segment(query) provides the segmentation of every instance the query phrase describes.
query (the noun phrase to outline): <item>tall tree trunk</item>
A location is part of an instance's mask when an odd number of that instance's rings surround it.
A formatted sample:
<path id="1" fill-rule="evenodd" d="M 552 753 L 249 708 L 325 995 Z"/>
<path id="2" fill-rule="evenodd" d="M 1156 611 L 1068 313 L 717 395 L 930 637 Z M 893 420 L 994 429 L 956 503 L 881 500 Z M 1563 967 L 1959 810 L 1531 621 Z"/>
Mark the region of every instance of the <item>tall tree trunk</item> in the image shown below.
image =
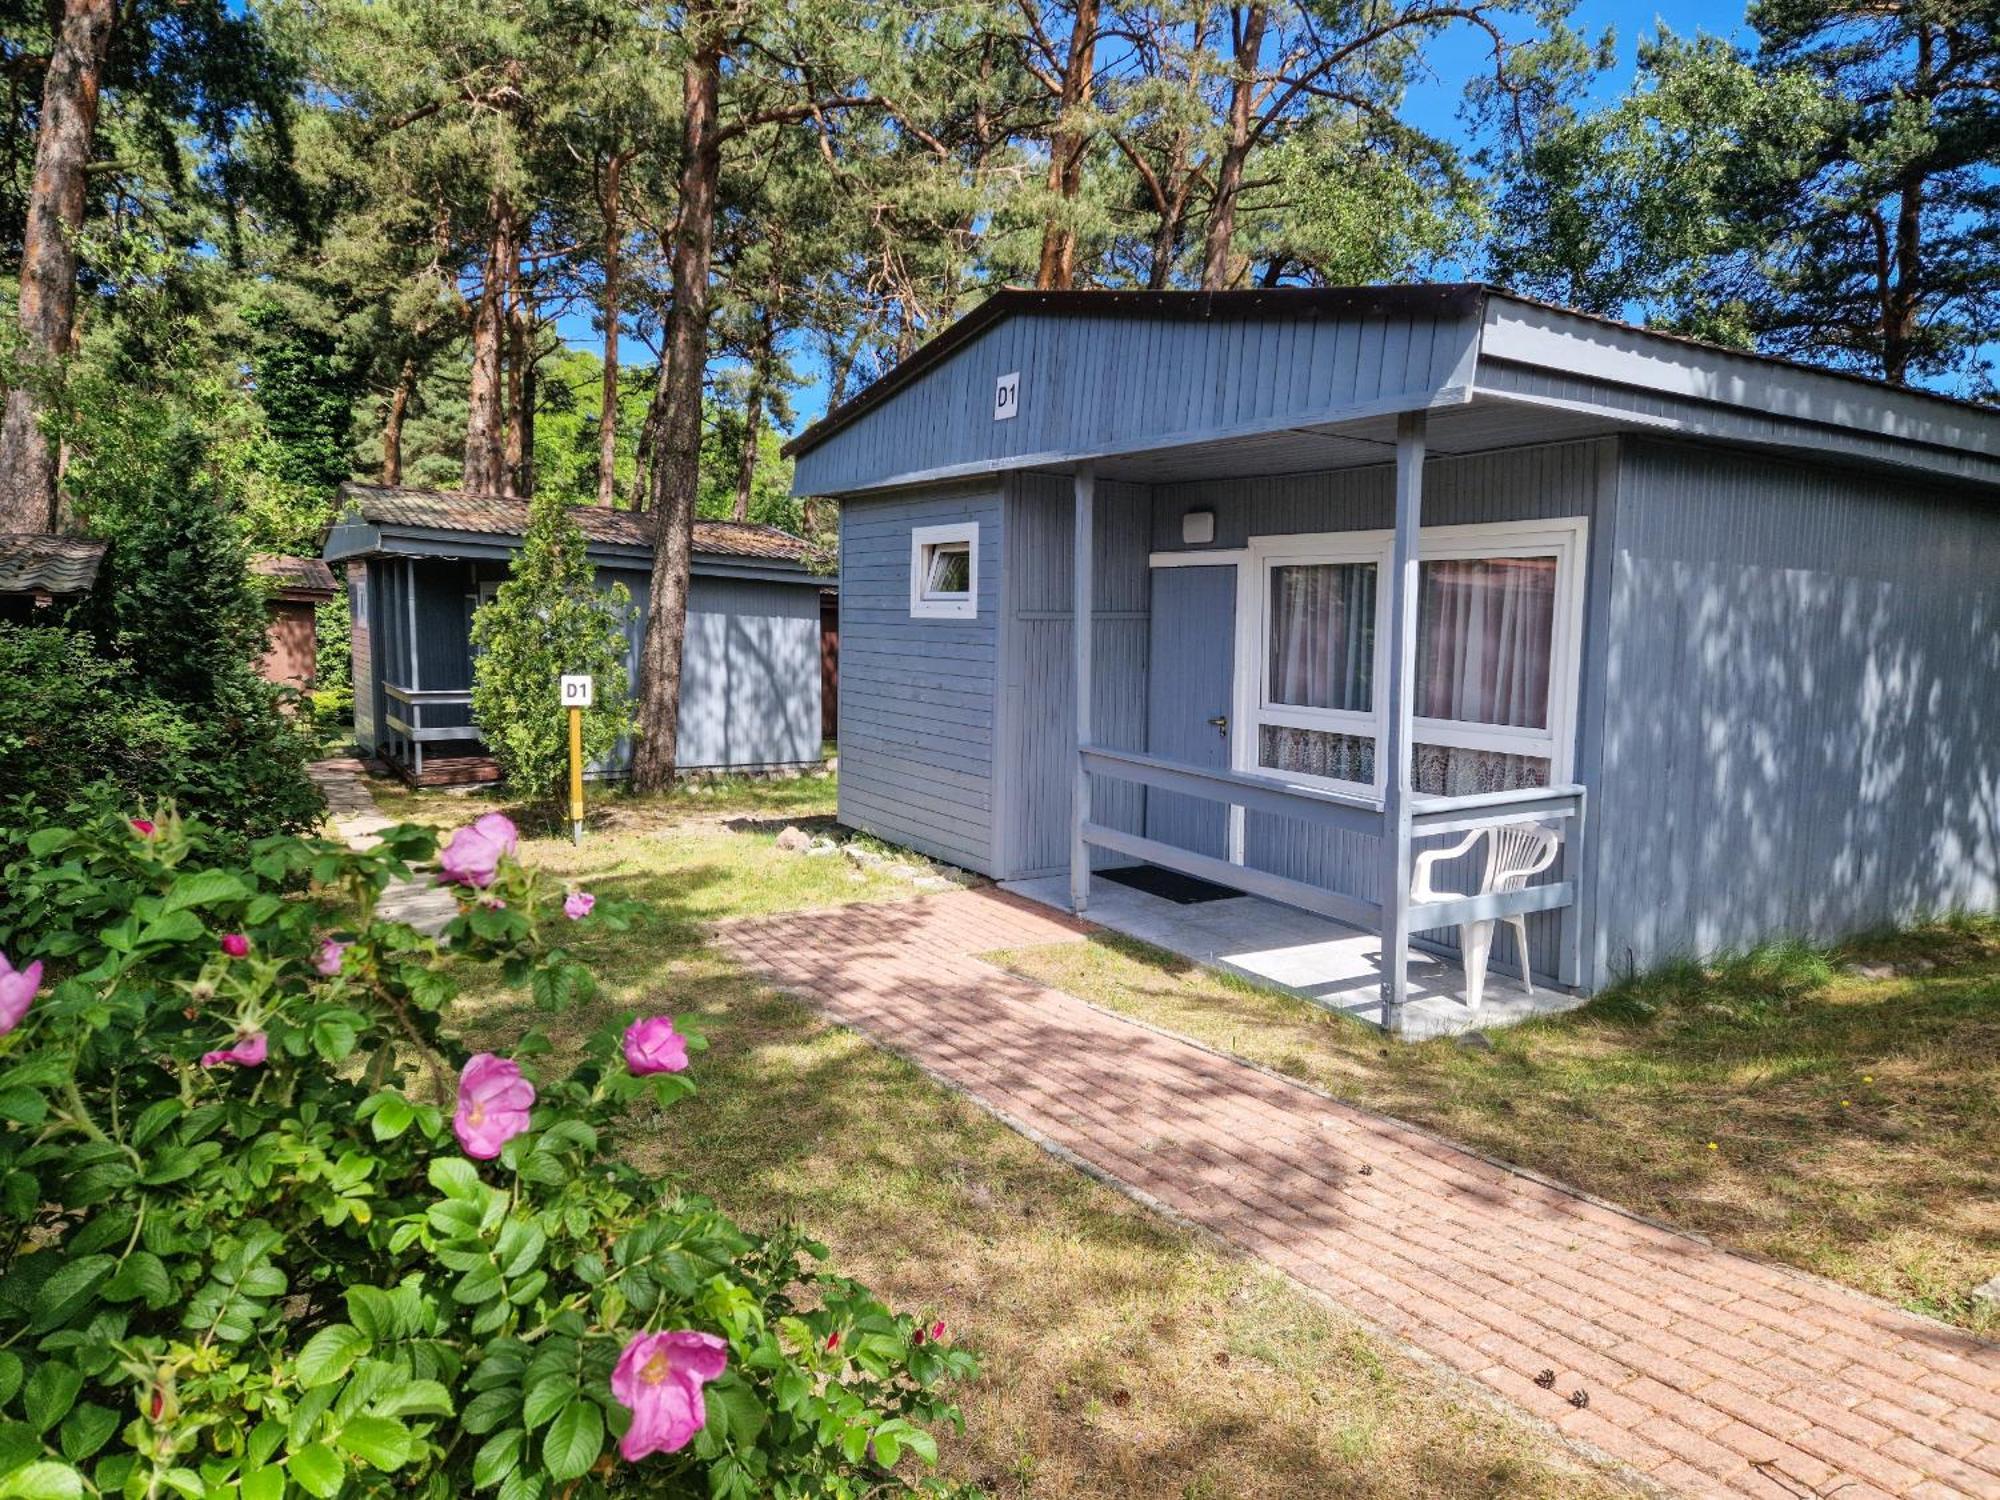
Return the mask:
<path id="1" fill-rule="evenodd" d="M 664 362 L 655 383 L 655 391 L 642 423 L 635 447 L 635 468 L 629 503 L 633 512 L 646 512 L 650 506 L 653 459 L 665 398 L 662 392 L 666 374 Z"/>
<path id="2" fill-rule="evenodd" d="M 396 384 L 391 395 L 383 428 L 381 482 L 386 487 L 400 486 L 402 473 L 402 436 L 407 407 L 415 384 L 416 370 L 414 358 L 406 357 L 401 364 Z"/>
<path id="3" fill-rule="evenodd" d="M 783 290 L 774 274 L 759 312 L 757 342 L 751 356 L 749 385 L 746 395 L 743 443 L 740 458 L 734 507 L 734 520 L 747 522 L 758 458 L 762 423 L 770 368 L 775 356 L 776 325 L 774 304 Z"/>
<path id="4" fill-rule="evenodd" d="M 701 435 L 703 376 L 706 362 L 710 267 L 721 160 L 718 114 L 721 62 L 719 23 L 712 0 L 703 0 L 689 17 L 700 40 L 684 69 L 684 152 L 672 249 L 672 303 L 666 333 L 665 373 L 656 397 L 665 401 L 651 488 L 656 527 L 654 564 L 641 663 L 637 741 L 633 767 L 634 785 L 641 791 L 660 790 L 671 784 L 677 765 L 679 703 Z"/>
<path id="5" fill-rule="evenodd" d="M 502 451 L 502 472 L 504 493 L 511 497 L 521 497 L 531 492 L 527 476 L 531 446 L 529 432 L 532 416 L 530 336 L 518 299 L 518 286 L 510 291 L 505 368 L 506 413 Z"/>
<path id="6" fill-rule="evenodd" d="M 1267 3 L 1249 5 L 1237 40 L 1227 128 L 1227 141 L 1218 166 L 1215 189 L 1205 235 L 1201 289 L 1208 291 L 1227 289 L 1234 278 L 1233 238 L 1239 198 L 1251 145 L 1256 82 L 1261 48 L 1270 16 Z"/>
<path id="7" fill-rule="evenodd" d="M 743 441 L 739 461 L 733 512 L 734 520 L 747 523 L 757 462 L 762 421 L 763 392 L 761 376 L 753 374 L 746 398 Z"/>
<path id="8" fill-rule="evenodd" d="M 608 160 L 601 195 L 605 231 L 601 314 L 605 335 L 599 429 L 599 454 L 597 484 L 597 504 L 610 509 L 615 499 L 615 473 L 618 418 L 620 247 L 620 189 L 625 156 L 615 151 Z"/>
<path id="9" fill-rule="evenodd" d="M 1919 327 L 1919 299 L 1924 267 L 1923 220 L 1925 176 L 1920 168 L 1912 168 L 1901 182 L 1894 234 L 1893 271 L 1882 287 L 1883 323 L 1882 359 L 1884 379 L 1898 385 L 1907 384 Z M 1934 97 L 1934 59 L 1936 40 L 1929 26 L 1919 23 L 1916 38 L 1916 75 L 1910 90 L 1916 98 L 1928 101 Z"/>
<path id="10" fill-rule="evenodd" d="M 505 485 L 502 421 L 502 343 L 506 328 L 506 294 L 514 259 L 511 206 L 497 189 L 490 197 L 488 209 L 489 237 L 479 296 L 474 306 L 471 334 L 472 354 L 468 422 L 461 487 L 468 494 L 499 494 Z"/>
<path id="11" fill-rule="evenodd" d="M 1094 56 L 1098 30 L 1099 0 L 1077 0 L 1071 37 L 1062 80 L 1057 127 L 1051 138 L 1047 187 L 1064 206 L 1045 225 L 1036 286 L 1047 291 L 1073 288 L 1075 276 L 1076 236 L 1073 226 L 1067 222 L 1066 210 L 1079 193 L 1090 132 L 1081 128 L 1075 117 L 1087 101 L 1094 76 Z"/>
<path id="12" fill-rule="evenodd" d="M 83 221 L 87 194 L 86 172 L 98 117 L 101 75 L 113 28 L 116 0 L 67 0 L 45 75 L 23 246 L 18 303 L 22 363 L 30 379 L 9 389 L 0 423 L 0 531 L 46 531 L 56 525 L 57 466 L 52 444 L 41 428 L 39 379 L 53 375 L 61 359 L 69 353 L 75 322 L 77 262 L 73 243 Z"/>
<path id="13" fill-rule="evenodd" d="M 535 454 L 535 425 L 538 403 L 538 361 L 529 353 L 523 357 L 520 384 L 520 404 L 515 425 L 519 433 L 520 453 L 514 470 L 514 493 L 522 497 L 531 497 L 535 492 L 537 477 Z"/>

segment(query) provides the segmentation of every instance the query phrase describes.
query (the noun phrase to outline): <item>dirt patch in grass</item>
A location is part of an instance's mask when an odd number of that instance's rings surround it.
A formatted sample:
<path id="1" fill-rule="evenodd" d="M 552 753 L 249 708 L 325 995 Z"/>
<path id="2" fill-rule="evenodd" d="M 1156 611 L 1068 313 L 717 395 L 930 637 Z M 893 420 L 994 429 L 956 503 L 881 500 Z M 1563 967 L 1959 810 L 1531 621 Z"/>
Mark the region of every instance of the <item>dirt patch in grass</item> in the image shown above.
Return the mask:
<path id="1" fill-rule="evenodd" d="M 2000 923 L 1966 921 L 1875 939 L 1830 956 L 1782 946 L 1714 966 L 1681 965 L 1623 986 L 1578 1012 L 1493 1032 L 1483 1045 L 1444 1040 L 1405 1046 L 1306 1002 L 1217 975 L 1161 950 L 1107 933 L 1088 942 L 994 955 L 995 961 L 1025 976 L 1273 1068 L 1364 1106 L 1431 1127 L 1455 1140 L 1730 1245 L 1790 1263 L 1978 1331 L 2000 1334 L 2000 1316 L 1969 1294 L 2000 1269 Z"/>
<path id="2" fill-rule="evenodd" d="M 985 1373 L 963 1396 L 968 1431 L 944 1445 L 947 1470 L 1000 1496 L 1108 1497 L 1597 1497 L 1631 1493 L 1614 1479 L 1581 1467 L 1558 1442 L 1382 1344 L 1276 1275 L 1176 1229 L 1053 1159 L 913 1068 L 745 977 L 701 940 L 711 918 L 874 898 L 908 886 L 876 870 L 778 852 L 771 834 L 666 822 L 592 837 L 579 850 L 550 838 L 527 841 L 527 859 L 595 889 L 646 899 L 649 911 L 624 934 L 582 926 L 563 934 L 606 985 L 601 1001 L 549 1023 L 508 990 L 468 994 L 459 1019 L 470 1041 L 500 1048 L 532 1026 L 550 1029 L 559 1056 L 594 1028 L 630 1009 L 667 1010 L 695 1019 L 712 1043 L 696 1060 L 697 1096 L 631 1122 L 631 1151 L 663 1181 L 705 1193 L 751 1227 L 803 1222 L 828 1245 L 834 1268 L 867 1281 L 898 1305 L 924 1311 L 981 1352 Z"/>

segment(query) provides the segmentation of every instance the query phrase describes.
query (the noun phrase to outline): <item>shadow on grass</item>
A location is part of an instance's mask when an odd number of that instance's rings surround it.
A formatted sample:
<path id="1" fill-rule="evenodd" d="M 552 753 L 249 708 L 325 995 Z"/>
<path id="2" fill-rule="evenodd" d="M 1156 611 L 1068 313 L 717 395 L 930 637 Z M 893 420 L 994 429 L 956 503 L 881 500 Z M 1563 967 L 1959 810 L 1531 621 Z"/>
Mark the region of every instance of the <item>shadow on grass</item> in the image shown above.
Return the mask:
<path id="1" fill-rule="evenodd" d="M 837 1270 L 864 1279 L 899 1305 L 922 1310 L 981 1351 L 986 1372 L 964 1395 L 969 1432 L 945 1445 L 948 1469 L 996 1494 L 1074 1497 L 1273 1495 L 1398 1500 L 1408 1496 L 1596 1496 L 1623 1492 L 1595 1475 L 1566 1468 L 1552 1443 L 1444 1391 L 1428 1373 L 1383 1355 L 1349 1325 L 1268 1274 L 1209 1248 L 1057 1162 L 902 1061 L 752 980 L 702 941 L 718 901 L 757 872 L 695 860 L 672 871 L 620 869 L 589 877 L 594 890 L 646 903 L 628 933 L 567 931 L 563 939 L 598 971 L 601 998 L 552 1022 L 509 992 L 472 997 L 464 1023 L 481 1044 L 499 1046 L 533 1025 L 551 1030 L 560 1062 L 589 1032 L 631 1010 L 668 1010 L 697 1021 L 712 1044 L 694 1063 L 699 1092 L 670 1110 L 635 1114 L 627 1137 L 633 1159 L 663 1183 L 705 1193 L 751 1227 L 802 1222 L 829 1243 Z"/>
<path id="2" fill-rule="evenodd" d="M 1360 1024 L 1114 935 L 998 957 L 1009 969 L 1247 1058 L 1373 1109 L 1428 1126 L 1467 1145 L 1736 1246 L 1771 1255 L 1980 1331 L 1995 1332 L 1994 1312 L 1969 1298 L 2000 1261 L 2000 926 L 1954 924 L 1851 946 L 1836 956 L 1783 945 L 1721 963 L 1676 965 L 1620 986 L 1579 1011 L 1491 1033 L 1489 1051 L 1446 1040 L 1399 1046 Z M 1892 961 L 1914 972 L 1852 972 L 1849 965 Z"/>

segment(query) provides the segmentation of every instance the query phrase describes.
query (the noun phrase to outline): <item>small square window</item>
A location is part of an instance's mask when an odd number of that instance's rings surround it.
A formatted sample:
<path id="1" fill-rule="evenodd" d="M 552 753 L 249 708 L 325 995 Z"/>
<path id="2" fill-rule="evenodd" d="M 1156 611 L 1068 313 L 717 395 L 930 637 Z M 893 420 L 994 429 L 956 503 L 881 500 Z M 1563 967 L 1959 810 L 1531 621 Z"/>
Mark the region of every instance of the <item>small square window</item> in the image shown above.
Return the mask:
<path id="1" fill-rule="evenodd" d="M 974 618 L 977 613 L 978 547 L 976 522 L 913 528 L 912 538 L 911 581 L 911 615 L 918 618 Z"/>

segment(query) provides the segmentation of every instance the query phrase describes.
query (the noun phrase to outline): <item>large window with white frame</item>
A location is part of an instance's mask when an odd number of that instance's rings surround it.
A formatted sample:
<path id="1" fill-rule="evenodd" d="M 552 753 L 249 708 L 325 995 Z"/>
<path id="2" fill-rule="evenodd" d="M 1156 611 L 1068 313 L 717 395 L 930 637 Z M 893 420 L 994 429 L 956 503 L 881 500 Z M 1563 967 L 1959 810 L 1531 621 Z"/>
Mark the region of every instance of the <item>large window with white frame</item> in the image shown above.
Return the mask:
<path id="1" fill-rule="evenodd" d="M 1547 785 L 1569 779 L 1579 659 L 1585 520 L 1427 528 L 1419 540 L 1412 783 L 1420 794 L 1460 795 Z M 1246 553 L 1239 618 L 1247 631 L 1239 644 L 1240 719 L 1250 731 L 1237 741 L 1238 768 L 1374 795 L 1380 793 L 1387 773 L 1377 754 L 1386 734 L 1387 592 L 1391 532 L 1253 538 Z"/>

